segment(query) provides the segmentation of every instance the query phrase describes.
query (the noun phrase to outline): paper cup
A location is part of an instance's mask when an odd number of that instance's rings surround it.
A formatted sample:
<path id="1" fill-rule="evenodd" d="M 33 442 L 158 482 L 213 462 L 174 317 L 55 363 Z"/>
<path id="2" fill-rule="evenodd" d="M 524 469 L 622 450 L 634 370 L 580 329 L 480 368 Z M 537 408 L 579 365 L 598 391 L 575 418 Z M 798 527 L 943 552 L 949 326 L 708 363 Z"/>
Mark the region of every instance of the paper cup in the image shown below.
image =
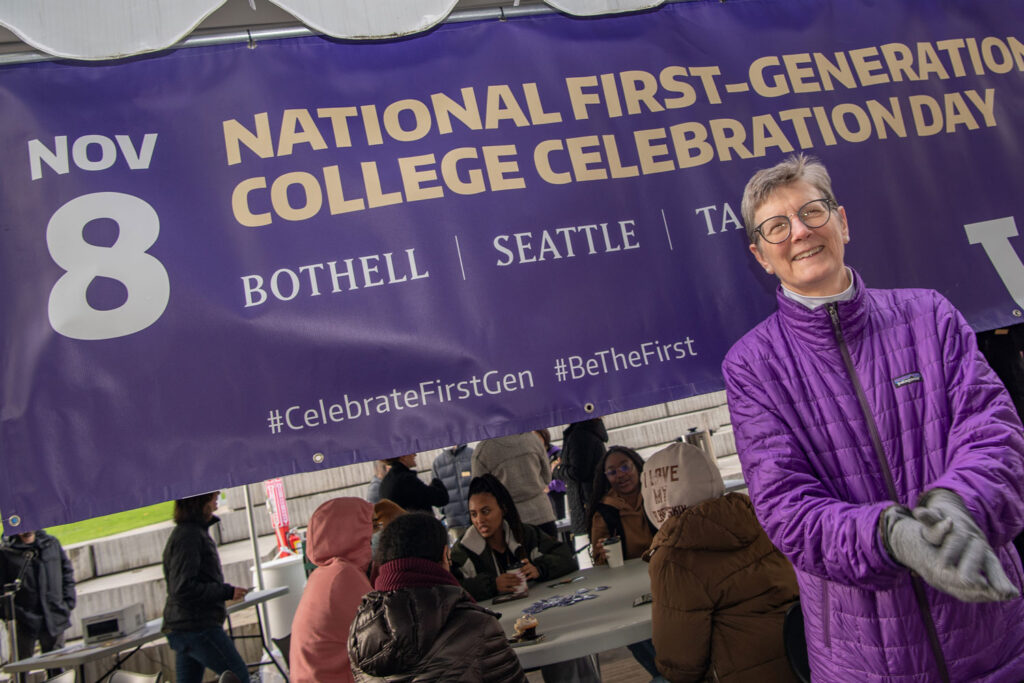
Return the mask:
<path id="1" fill-rule="evenodd" d="M 618 537 L 609 537 L 602 543 L 605 550 L 608 563 L 609 566 L 614 568 L 623 566 L 623 553 L 621 541 Z"/>
<path id="2" fill-rule="evenodd" d="M 516 595 L 526 592 L 528 588 L 527 580 L 525 575 L 521 569 L 514 569 L 505 573 L 516 577 L 518 581 L 518 585 L 512 593 Z"/>

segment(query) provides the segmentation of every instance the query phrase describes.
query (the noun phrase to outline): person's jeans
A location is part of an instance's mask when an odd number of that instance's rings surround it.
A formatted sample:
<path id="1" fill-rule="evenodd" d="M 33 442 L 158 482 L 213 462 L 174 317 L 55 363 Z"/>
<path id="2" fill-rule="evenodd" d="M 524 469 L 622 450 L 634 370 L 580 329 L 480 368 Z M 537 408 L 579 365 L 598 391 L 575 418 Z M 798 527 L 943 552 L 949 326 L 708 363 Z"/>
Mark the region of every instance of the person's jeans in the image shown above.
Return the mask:
<path id="1" fill-rule="evenodd" d="M 176 678 L 177 683 L 202 683 L 204 669 L 208 668 L 218 675 L 229 669 L 243 681 L 249 681 L 249 675 L 247 667 L 227 633 L 220 626 L 198 631 L 172 631 L 167 634 L 167 640 L 171 648 L 175 652 Z"/>
<path id="2" fill-rule="evenodd" d="M 554 663 L 540 667 L 542 679 L 545 683 L 598 683 L 602 680 L 596 655 L 592 655 L 567 661 Z"/>
<path id="3" fill-rule="evenodd" d="M 660 674 L 655 663 L 655 650 L 651 639 L 631 644 L 627 646 L 636 661 L 653 677 L 657 678 Z"/>

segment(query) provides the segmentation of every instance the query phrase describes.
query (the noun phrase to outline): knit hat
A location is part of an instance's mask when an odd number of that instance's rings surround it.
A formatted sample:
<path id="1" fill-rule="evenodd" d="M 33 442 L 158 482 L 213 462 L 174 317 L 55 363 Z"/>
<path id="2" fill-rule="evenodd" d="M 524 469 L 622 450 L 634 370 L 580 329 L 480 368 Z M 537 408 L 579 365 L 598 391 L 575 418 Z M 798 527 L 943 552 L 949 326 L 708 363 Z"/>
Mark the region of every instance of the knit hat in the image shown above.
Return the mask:
<path id="1" fill-rule="evenodd" d="M 646 514 L 658 529 L 669 518 L 696 504 L 723 495 L 725 487 L 718 467 L 709 453 L 688 443 L 676 442 L 651 456 L 646 462 L 642 474 L 642 493 Z"/>

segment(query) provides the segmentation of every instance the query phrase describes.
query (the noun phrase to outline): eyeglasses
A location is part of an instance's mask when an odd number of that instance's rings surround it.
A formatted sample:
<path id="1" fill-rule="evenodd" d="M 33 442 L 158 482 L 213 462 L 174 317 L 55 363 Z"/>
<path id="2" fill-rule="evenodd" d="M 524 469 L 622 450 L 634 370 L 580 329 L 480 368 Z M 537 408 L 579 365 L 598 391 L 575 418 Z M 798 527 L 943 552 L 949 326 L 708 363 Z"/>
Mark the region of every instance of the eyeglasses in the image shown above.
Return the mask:
<path id="1" fill-rule="evenodd" d="M 635 467 L 632 463 L 627 462 L 615 468 L 603 470 L 606 477 L 610 479 L 617 474 L 628 474 L 634 471 Z"/>
<path id="2" fill-rule="evenodd" d="M 799 208 L 795 214 L 770 217 L 759 224 L 755 230 L 768 242 L 774 244 L 779 244 L 786 241 L 790 237 L 792 230 L 792 224 L 790 216 L 796 215 L 807 228 L 816 229 L 825 225 L 829 220 L 834 207 L 830 199 L 822 198 L 809 201 Z"/>

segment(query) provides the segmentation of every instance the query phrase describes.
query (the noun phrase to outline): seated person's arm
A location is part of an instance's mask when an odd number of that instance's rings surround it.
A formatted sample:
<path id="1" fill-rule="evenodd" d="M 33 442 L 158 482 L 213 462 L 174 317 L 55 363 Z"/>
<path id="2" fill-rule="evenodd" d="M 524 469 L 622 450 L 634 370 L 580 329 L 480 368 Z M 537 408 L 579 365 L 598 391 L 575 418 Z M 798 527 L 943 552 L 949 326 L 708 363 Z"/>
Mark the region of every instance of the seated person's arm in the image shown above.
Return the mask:
<path id="1" fill-rule="evenodd" d="M 592 518 L 590 537 L 591 547 L 591 555 L 595 565 L 602 565 L 607 563 L 607 556 L 602 542 L 607 539 L 610 535 L 608 527 L 600 513 L 595 512 Z"/>
<path id="2" fill-rule="evenodd" d="M 493 597 L 500 592 L 497 583 L 495 574 L 478 574 L 469 553 L 461 543 L 456 543 L 451 552 L 451 571 L 462 586 L 476 601 L 482 601 Z"/>
<path id="3" fill-rule="evenodd" d="M 670 680 L 704 681 L 711 664 L 711 634 L 714 606 L 701 583 L 689 570 L 665 557 L 656 557 L 650 564 L 651 591 L 653 596 L 652 609 L 652 628 L 657 668 Z M 728 646 L 743 647 L 743 642 L 731 642 Z"/>
<path id="4" fill-rule="evenodd" d="M 537 546 L 529 555 L 528 561 L 537 568 L 539 580 L 553 579 L 578 570 L 579 566 L 573 551 L 564 543 L 547 535 L 536 527 L 532 527 L 537 536 Z"/>

